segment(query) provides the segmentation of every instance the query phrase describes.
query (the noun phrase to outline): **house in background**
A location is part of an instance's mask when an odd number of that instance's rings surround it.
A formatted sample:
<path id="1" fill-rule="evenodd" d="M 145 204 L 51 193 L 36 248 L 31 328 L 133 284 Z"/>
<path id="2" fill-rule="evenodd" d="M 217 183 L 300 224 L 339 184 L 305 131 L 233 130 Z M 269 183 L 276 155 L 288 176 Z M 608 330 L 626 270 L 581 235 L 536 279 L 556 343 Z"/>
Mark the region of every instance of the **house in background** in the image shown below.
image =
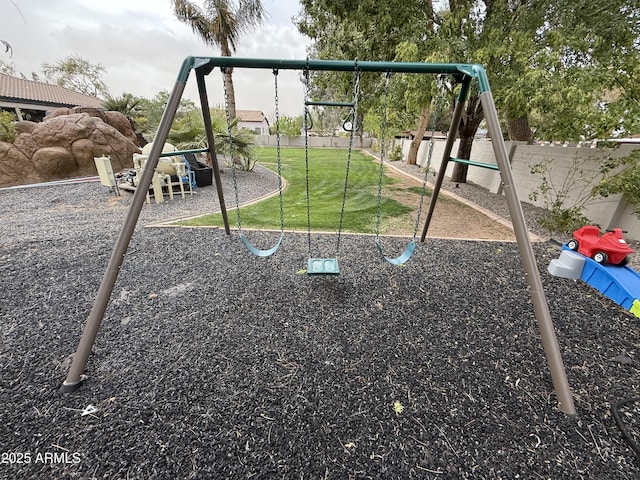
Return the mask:
<path id="1" fill-rule="evenodd" d="M 0 110 L 10 111 L 16 114 L 18 120 L 28 120 L 39 122 L 43 120 L 47 113 L 62 107 L 73 107 L 80 106 L 101 108 L 103 102 L 98 98 L 82 94 L 57 85 L 23 79 L 0 73 Z"/>
<path id="2" fill-rule="evenodd" d="M 238 127 L 248 129 L 252 131 L 257 135 L 269 135 L 269 123 L 262 111 L 255 110 L 237 110 L 235 115 L 239 118 Z"/>

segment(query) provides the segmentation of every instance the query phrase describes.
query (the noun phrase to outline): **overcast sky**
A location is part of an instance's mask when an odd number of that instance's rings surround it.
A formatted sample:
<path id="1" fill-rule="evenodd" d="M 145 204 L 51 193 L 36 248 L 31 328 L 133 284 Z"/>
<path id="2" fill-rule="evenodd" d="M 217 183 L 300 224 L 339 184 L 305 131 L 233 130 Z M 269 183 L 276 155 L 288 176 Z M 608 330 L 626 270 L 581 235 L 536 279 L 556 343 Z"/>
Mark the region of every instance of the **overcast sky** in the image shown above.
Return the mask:
<path id="1" fill-rule="evenodd" d="M 23 72 L 29 79 L 32 71 L 40 74 L 42 62 L 53 63 L 76 53 L 93 64 L 101 64 L 107 70 L 104 79 L 112 96 L 118 96 L 125 92 L 149 98 L 162 90 L 172 90 L 182 62 L 187 56 L 219 56 L 219 50 L 204 45 L 188 26 L 175 19 L 168 0 L 0 0 L 0 38 L 10 43 L 13 48 L 12 58 L 0 51 L 0 59 L 13 64 L 17 72 Z M 262 0 L 270 18 L 260 29 L 242 38 L 235 55 L 241 57 L 288 59 L 305 59 L 308 40 L 298 32 L 291 19 L 299 10 L 298 0 Z M 271 118 L 274 111 L 273 78 L 270 70 L 235 70 L 234 75 L 237 108 L 261 110 Z M 296 116 L 302 113 L 302 91 L 297 72 L 283 71 L 278 75 L 280 109 L 283 114 Z M 222 104 L 220 76 L 211 74 L 208 83 L 210 104 Z M 190 76 L 185 96 L 198 101 L 194 75 Z"/>

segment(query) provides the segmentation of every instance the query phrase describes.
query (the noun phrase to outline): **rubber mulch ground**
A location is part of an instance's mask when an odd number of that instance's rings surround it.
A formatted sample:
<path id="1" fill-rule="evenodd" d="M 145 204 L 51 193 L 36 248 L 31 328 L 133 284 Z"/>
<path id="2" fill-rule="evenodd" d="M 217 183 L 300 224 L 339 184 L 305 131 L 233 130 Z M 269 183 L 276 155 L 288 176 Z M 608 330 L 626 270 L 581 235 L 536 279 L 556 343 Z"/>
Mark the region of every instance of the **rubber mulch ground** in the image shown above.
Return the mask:
<path id="1" fill-rule="evenodd" d="M 342 236 L 339 256 L 341 275 L 312 277 L 301 273 L 308 255 L 305 235 L 288 234 L 278 254 L 266 260 L 248 254 L 235 233 L 229 239 L 219 230 L 137 228 L 87 367 L 88 380 L 71 395 L 57 391 L 68 370 L 67 356 L 74 351 L 121 224 L 122 212 L 110 223 L 87 216 L 66 218 L 64 208 L 32 225 L 31 236 L 0 240 L 1 287 L 0 478 L 219 479 L 366 479 L 551 478 L 628 479 L 640 477 L 640 460 L 610 412 L 614 403 L 639 396 L 639 321 L 583 283 L 551 277 L 545 267 L 560 251 L 551 242 L 534 246 L 578 414 L 572 419 L 558 410 L 516 244 L 428 239 L 404 268 L 383 263 L 370 236 Z M 640 406 L 631 401 L 619 408 L 622 425 L 634 441 L 640 438 Z M 336 236 L 313 237 L 314 255 L 333 256 Z M 24 215 L 52 209 L 49 204 L 24 206 Z M 262 246 L 274 240 L 274 235 L 249 233 Z M 391 253 L 404 248 L 398 240 L 386 240 Z M 50 202 L 71 202 L 51 195 Z"/>

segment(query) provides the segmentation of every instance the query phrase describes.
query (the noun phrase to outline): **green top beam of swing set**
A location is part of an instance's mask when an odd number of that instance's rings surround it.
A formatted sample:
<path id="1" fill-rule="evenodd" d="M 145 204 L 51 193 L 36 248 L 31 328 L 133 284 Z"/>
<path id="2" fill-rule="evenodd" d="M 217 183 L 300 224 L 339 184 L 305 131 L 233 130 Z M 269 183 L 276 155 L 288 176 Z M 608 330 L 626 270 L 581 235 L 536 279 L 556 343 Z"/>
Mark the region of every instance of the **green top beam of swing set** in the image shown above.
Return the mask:
<path id="1" fill-rule="evenodd" d="M 177 81 L 186 83 L 190 70 L 199 69 L 207 76 L 215 67 L 226 68 L 247 68 L 283 70 L 340 71 L 353 71 L 357 68 L 360 72 L 386 72 L 463 75 L 477 79 L 480 93 L 490 90 L 485 68 L 478 64 L 401 62 L 365 61 L 331 60 L 316 60 L 308 59 L 304 60 L 225 57 L 197 57 L 189 56 L 183 62 Z"/>
<path id="2" fill-rule="evenodd" d="M 209 152 L 209 148 L 198 148 L 196 149 L 180 150 L 169 152 L 163 152 L 159 154 L 159 157 L 168 157 L 194 153 L 200 153 Z"/>

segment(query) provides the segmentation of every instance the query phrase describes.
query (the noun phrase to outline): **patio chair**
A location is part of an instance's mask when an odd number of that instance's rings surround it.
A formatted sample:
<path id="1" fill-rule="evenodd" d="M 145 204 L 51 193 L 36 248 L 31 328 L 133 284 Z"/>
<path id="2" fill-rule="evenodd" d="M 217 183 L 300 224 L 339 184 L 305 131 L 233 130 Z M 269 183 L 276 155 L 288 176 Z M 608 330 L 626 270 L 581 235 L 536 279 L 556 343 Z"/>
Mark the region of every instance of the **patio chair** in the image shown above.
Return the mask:
<path id="1" fill-rule="evenodd" d="M 118 182 L 113 172 L 111 161 L 109 156 L 104 156 L 100 157 L 94 157 L 94 160 L 101 184 L 110 188 L 114 192 L 116 196 L 119 196 L 120 194 L 118 186 Z"/>

